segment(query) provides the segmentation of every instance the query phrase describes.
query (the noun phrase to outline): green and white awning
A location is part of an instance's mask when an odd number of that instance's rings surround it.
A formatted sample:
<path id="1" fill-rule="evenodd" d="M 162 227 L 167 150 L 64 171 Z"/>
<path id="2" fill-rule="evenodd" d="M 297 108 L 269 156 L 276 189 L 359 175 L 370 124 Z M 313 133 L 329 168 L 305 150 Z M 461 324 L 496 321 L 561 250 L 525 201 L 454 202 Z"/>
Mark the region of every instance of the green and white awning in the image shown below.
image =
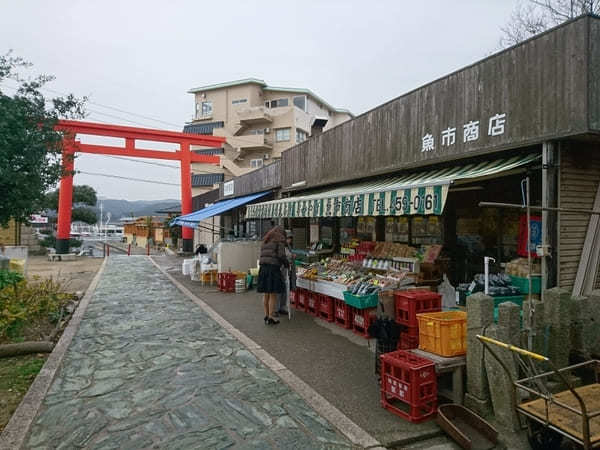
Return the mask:
<path id="1" fill-rule="evenodd" d="M 247 206 L 246 218 L 322 217 L 367 216 L 442 215 L 447 197 L 449 187 L 454 181 L 486 177 L 514 169 L 540 158 L 536 153 L 523 156 L 519 156 L 424 172 L 410 174 L 400 177 L 388 178 L 340 187 L 318 193 L 255 204 Z"/>

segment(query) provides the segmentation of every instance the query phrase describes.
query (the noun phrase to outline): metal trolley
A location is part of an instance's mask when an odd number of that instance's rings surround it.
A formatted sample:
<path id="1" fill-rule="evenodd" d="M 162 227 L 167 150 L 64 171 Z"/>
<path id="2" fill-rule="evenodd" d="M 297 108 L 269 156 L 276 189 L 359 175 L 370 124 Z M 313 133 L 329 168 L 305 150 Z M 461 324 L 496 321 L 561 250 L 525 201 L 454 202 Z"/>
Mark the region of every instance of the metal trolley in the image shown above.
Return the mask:
<path id="1" fill-rule="evenodd" d="M 600 361 L 592 360 L 558 369 L 547 357 L 483 336 L 476 336 L 502 367 L 512 382 L 513 403 L 517 412 L 526 418 L 529 443 L 533 449 L 560 449 L 563 436 L 587 449 L 600 448 L 600 385 L 597 380 L 600 369 Z M 506 349 L 512 352 L 526 377 L 516 380 L 503 359 L 492 349 L 491 344 Z M 568 376 L 574 369 L 591 377 L 592 382 L 580 387 L 574 387 Z M 548 379 L 551 375 L 565 385 L 568 389 L 554 394 L 548 388 Z M 547 364 L 551 370 L 540 373 L 534 363 L 538 361 Z M 527 400 L 519 402 L 519 393 L 524 391 L 530 395 Z"/>

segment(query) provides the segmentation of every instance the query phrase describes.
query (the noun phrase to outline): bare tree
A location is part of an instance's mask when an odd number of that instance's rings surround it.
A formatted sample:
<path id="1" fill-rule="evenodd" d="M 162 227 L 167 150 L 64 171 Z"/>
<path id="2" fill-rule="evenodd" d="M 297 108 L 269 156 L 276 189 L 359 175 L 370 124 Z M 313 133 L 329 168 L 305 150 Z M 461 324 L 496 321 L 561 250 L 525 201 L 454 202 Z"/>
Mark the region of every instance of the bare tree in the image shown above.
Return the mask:
<path id="1" fill-rule="evenodd" d="M 501 28 L 503 34 L 500 40 L 500 47 L 505 48 L 517 44 L 530 37 L 546 30 L 563 22 L 583 14 L 600 14 L 600 0 L 521 0 L 511 15 L 510 21 L 505 27 Z"/>

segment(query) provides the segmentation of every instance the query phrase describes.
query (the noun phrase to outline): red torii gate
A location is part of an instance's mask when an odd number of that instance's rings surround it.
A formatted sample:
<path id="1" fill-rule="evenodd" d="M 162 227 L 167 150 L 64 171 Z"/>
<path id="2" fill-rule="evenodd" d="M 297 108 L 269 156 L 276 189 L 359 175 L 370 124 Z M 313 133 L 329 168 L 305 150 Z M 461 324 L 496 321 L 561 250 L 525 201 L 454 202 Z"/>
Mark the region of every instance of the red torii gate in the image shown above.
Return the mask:
<path id="1" fill-rule="evenodd" d="M 62 177 L 60 183 L 56 249 L 59 254 L 68 253 L 71 222 L 73 185 L 74 153 L 87 153 L 180 161 L 181 173 L 181 214 L 192 213 L 191 162 L 215 164 L 219 164 L 220 160 L 218 156 L 196 154 L 190 151 L 190 145 L 196 145 L 206 147 L 219 148 L 225 143 L 225 138 L 208 135 L 196 135 L 178 132 L 69 120 L 59 120 L 55 130 L 64 132 L 62 156 L 63 166 L 66 174 Z M 82 143 L 74 140 L 77 134 L 92 135 L 125 139 L 125 147 L 89 144 Z M 179 150 L 153 150 L 136 148 L 136 140 L 172 143 L 179 144 Z M 193 228 L 182 227 L 183 251 L 193 251 Z"/>

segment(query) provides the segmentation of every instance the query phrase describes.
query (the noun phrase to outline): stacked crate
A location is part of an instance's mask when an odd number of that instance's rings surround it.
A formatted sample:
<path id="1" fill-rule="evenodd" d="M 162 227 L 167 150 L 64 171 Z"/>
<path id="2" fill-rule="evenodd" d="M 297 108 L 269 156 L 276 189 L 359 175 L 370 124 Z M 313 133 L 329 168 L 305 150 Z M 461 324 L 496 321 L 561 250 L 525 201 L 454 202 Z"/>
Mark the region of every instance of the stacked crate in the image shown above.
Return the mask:
<path id="1" fill-rule="evenodd" d="M 398 348 L 405 350 L 417 348 L 419 345 L 419 322 L 417 318 L 417 314 L 441 311 L 441 295 L 424 289 L 410 289 L 412 290 L 398 291 L 395 294 L 395 318 L 396 322 L 403 326 L 404 330 L 400 336 Z"/>
<path id="2" fill-rule="evenodd" d="M 381 403 L 384 408 L 413 423 L 419 423 L 435 415 L 437 407 L 437 378 L 435 370 L 435 364 L 429 359 L 415 355 L 409 351 L 399 350 L 381 355 Z"/>

